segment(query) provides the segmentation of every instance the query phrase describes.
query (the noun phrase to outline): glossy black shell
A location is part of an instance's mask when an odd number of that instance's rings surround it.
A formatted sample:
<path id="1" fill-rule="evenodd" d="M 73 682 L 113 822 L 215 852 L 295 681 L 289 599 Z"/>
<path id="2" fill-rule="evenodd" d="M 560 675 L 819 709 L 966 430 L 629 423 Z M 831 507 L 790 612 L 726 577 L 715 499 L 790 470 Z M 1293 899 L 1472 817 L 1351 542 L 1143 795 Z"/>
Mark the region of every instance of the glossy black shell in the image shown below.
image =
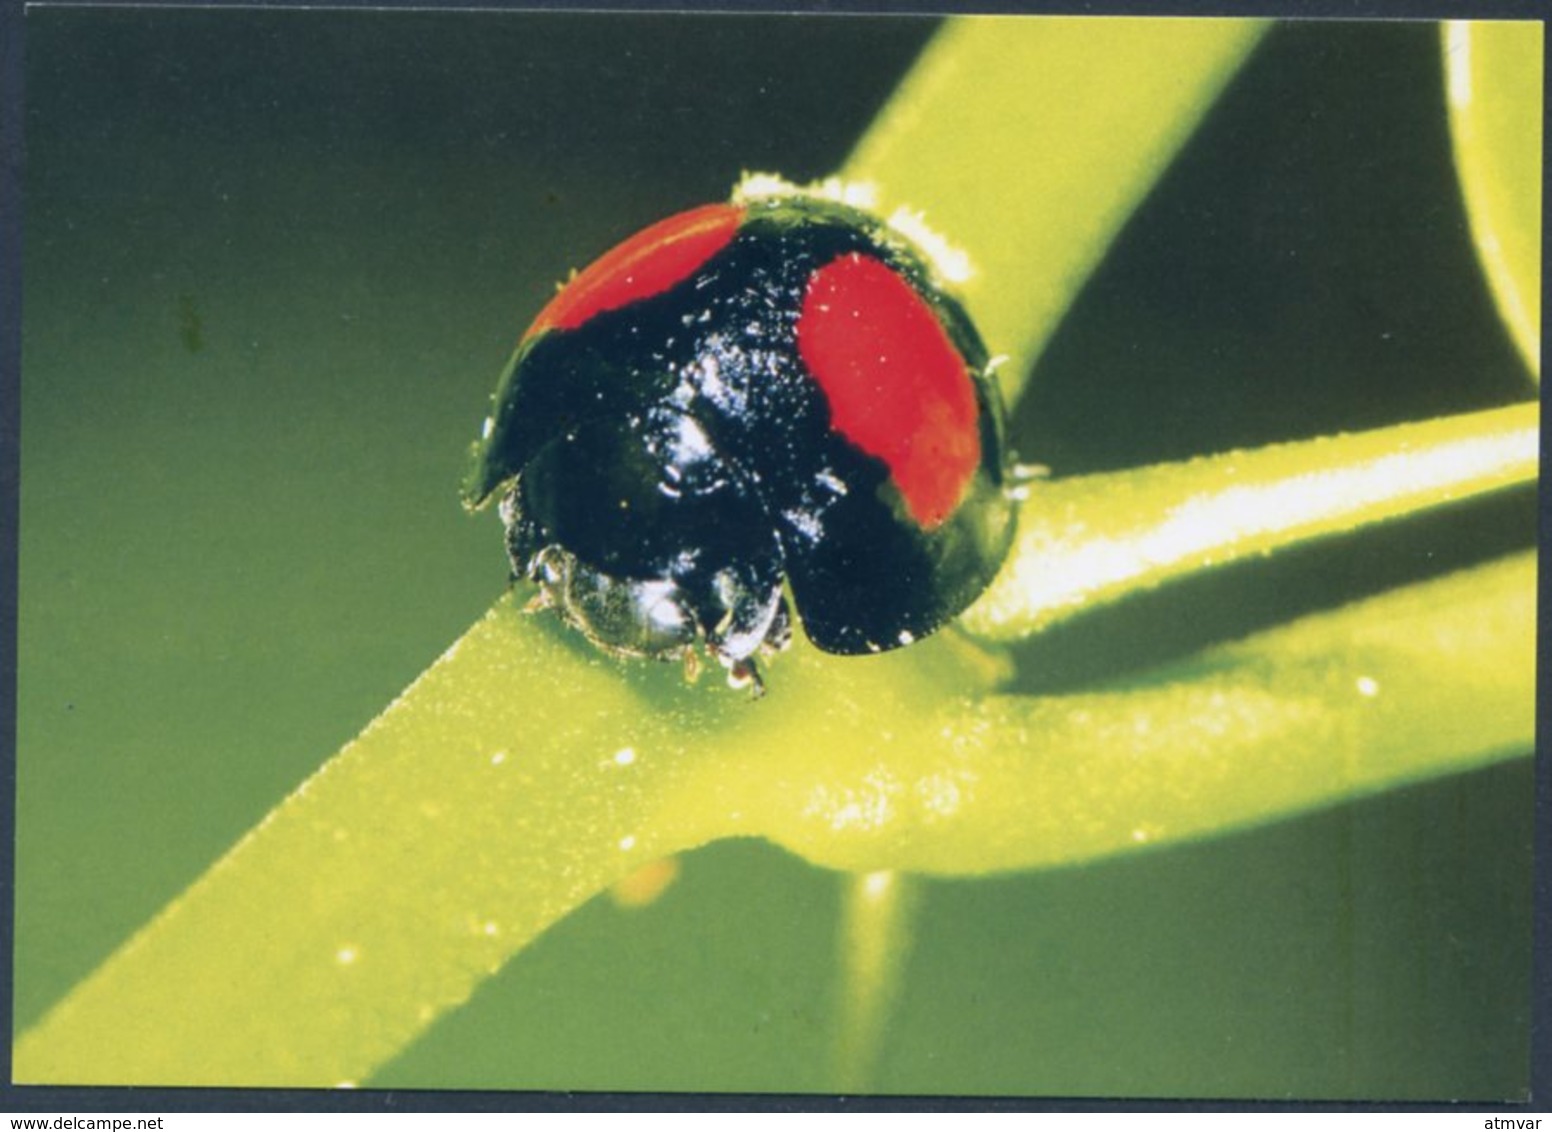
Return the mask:
<path id="1" fill-rule="evenodd" d="M 729 564 L 758 587 L 787 578 L 804 631 L 825 652 L 856 654 L 893 648 L 929 634 L 979 596 L 999 568 L 1012 537 L 1012 505 L 1004 489 L 1007 463 L 1000 400 L 989 375 L 986 350 L 960 306 L 942 290 L 919 254 L 901 236 L 867 213 L 825 200 L 778 198 L 752 201 L 732 240 L 685 280 L 661 293 L 594 316 L 573 330 L 545 330 L 522 343 L 497 389 L 491 422 L 477 447 L 464 498 L 473 507 L 520 480 L 520 530 L 508 539 L 519 574 L 539 543 L 554 543 L 612 578 L 674 578 L 689 587 L 710 585 L 715 570 Z M 861 451 L 833 428 L 824 390 L 804 366 L 795 338 L 805 290 L 818 269 L 853 251 L 885 262 L 929 304 L 963 359 L 976 395 L 981 460 L 958 507 L 930 530 L 912 518 L 883 461 Z M 710 445 L 673 446 L 686 417 Z M 693 489 L 674 492 L 680 478 Z"/>

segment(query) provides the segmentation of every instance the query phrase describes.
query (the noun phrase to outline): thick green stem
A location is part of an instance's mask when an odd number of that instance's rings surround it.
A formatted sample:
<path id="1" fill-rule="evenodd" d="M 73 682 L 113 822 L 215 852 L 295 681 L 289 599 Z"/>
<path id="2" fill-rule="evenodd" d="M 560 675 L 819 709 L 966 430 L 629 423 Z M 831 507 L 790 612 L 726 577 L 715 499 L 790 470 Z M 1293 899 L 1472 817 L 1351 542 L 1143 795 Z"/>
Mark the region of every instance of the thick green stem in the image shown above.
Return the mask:
<path id="1" fill-rule="evenodd" d="M 18 1082 L 326 1085 L 360 1081 L 556 919 L 645 860 L 723 836 L 764 835 L 817 862 L 858 871 L 892 868 L 957 875 L 1064 862 L 1232 826 L 1529 750 L 1533 729 L 1534 557 L 1419 586 L 1288 627 L 1122 687 L 1054 698 L 986 697 L 987 669 L 946 635 L 874 660 L 832 660 L 797 646 L 775 671 L 780 683 L 764 701 L 684 686 L 672 669 L 607 663 L 504 601 L 376 722 L 19 1042 L 13 1067 Z"/>
<path id="2" fill-rule="evenodd" d="M 544 928 L 647 861 L 723 836 L 762 833 L 761 803 L 718 767 L 739 765 L 733 753 L 782 770 L 787 792 L 807 796 L 798 752 L 878 747 L 890 723 L 910 729 L 941 695 L 984 690 L 995 673 L 977 653 L 945 641 L 859 665 L 834 662 L 801 647 L 781 660 L 766 699 L 704 685 L 690 688 L 674 666 L 609 661 L 549 616 L 525 617 L 504 598 L 368 728 L 26 1035 L 14 1051 L 18 1082 L 324 1086 L 356 1083 L 473 990 Z"/>
<path id="3" fill-rule="evenodd" d="M 621 787 L 666 772 L 653 747 L 666 726 L 649 711 L 634 710 L 637 691 L 520 616 L 503 600 L 377 720 L 19 1042 L 14 1058 L 18 1082 L 335 1085 L 355 1082 L 451 1006 L 550 922 L 652 856 L 682 847 L 642 835 L 644 792 Z M 590 725 L 583 740 L 556 707 L 581 702 L 619 727 Z M 524 694 L 563 681 L 567 696 Z"/>
<path id="4" fill-rule="evenodd" d="M 876 183 L 886 210 L 899 206 L 922 213 L 928 225 L 968 254 L 974 274 L 959 287 L 992 351 L 1010 359 L 998 372 L 1010 401 L 1069 305 L 1118 232 L 1269 26 L 1256 20 L 966 18 L 954 21 L 937 37 L 840 172 L 847 179 Z"/>

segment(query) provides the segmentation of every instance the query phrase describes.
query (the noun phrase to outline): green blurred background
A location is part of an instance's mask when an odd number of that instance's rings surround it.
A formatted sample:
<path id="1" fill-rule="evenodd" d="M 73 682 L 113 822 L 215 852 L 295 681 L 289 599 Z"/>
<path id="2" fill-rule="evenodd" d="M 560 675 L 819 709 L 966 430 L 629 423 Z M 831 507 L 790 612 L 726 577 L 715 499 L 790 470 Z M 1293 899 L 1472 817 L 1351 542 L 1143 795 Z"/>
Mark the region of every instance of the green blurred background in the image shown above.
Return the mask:
<path id="1" fill-rule="evenodd" d="M 569 268 L 667 212 L 721 196 L 746 168 L 810 179 L 836 167 L 934 27 L 918 19 L 43 8 L 28 13 L 15 1026 L 24 1029 L 363 725 L 491 603 L 506 577 L 496 519 L 465 517 L 455 497 L 465 453 L 514 338 Z M 1527 1086 L 1532 781 L 1529 759 L 1208 842 L 1040 875 L 926 884 L 914 949 L 875 1081 L 881 1091 L 1199 1097 L 1509 1098 Z M 1048 351 L 1014 420 L 1019 452 L 1066 474 L 1413 419 L 1523 398 L 1526 378 L 1481 288 L 1449 162 L 1434 28 L 1394 25 L 1305 24 L 1276 31 L 1130 226 Z M 660 902 L 631 912 L 600 899 L 558 926 L 370 1082 L 375 1086 L 650 1090 L 831 1090 L 837 879 L 758 843 L 698 852 Z M 1022 655 L 1031 680 L 1055 689 L 1532 542 L 1534 501 L 1526 493 L 1198 580 L 1047 635 Z M 1019 185 L 988 194 L 997 207 L 1019 208 Z"/>

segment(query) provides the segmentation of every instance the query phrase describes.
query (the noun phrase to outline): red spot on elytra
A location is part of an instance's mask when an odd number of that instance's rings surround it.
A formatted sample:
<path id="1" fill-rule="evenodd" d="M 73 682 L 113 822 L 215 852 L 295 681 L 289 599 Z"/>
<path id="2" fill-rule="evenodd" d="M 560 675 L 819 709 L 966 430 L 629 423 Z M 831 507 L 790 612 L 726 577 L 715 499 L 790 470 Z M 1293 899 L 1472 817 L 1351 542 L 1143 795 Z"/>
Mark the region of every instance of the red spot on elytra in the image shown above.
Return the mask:
<path id="1" fill-rule="evenodd" d="M 611 249 L 576 275 L 542 310 L 523 336 L 525 340 L 549 329 L 575 329 L 596 315 L 663 292 L 685 279 L 732 240 L 745 213 L 741 206 L 723 203 L 703 206 L 671 216 L 642 230 Z"/>
<path id="2" fill-rule="evenodd" d="M 901 276 L 877 259 L 851 252 L 819 269 L 809 281 L 796 331 L 800 356 L 827 396 L 834 428 L 861 450 L 884 461 L 913 518 L 925 528 L 935 528 L 954 513 L 981 459 L 976 392 L 970 372 L 931 307 Z"/>

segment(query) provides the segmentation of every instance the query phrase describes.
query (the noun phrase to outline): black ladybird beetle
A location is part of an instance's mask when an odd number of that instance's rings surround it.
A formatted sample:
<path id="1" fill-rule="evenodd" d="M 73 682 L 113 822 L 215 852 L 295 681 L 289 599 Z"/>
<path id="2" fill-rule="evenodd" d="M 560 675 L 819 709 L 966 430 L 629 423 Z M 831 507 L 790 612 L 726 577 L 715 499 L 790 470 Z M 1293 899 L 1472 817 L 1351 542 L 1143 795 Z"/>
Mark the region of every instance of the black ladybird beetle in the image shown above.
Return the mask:
<path id="1" fill-rule="evenodd" d="M 754 659 L 784 648 L 791 634 L 784 579 L 809 639 L 827 653 L 860 654 L 896 648 L 932 633 L 985 589 L 1007 554 L 1013 527 L 1001 406 L 979 334 L 912 241 L 869 213 L 824 197 L 786 193 L 705 205 L 665 219 L 624 241 L 572 278 L 531 323 L 499 384 L 463 493 L 471 511 L 498 494 L 513 575 L 538 583 L 538 604 L 551 606 L 595 644 L 616 655 L 682 659 L 693 676 L 699 646 L 728 669 L 730 683 L 761 686 Z"/>

